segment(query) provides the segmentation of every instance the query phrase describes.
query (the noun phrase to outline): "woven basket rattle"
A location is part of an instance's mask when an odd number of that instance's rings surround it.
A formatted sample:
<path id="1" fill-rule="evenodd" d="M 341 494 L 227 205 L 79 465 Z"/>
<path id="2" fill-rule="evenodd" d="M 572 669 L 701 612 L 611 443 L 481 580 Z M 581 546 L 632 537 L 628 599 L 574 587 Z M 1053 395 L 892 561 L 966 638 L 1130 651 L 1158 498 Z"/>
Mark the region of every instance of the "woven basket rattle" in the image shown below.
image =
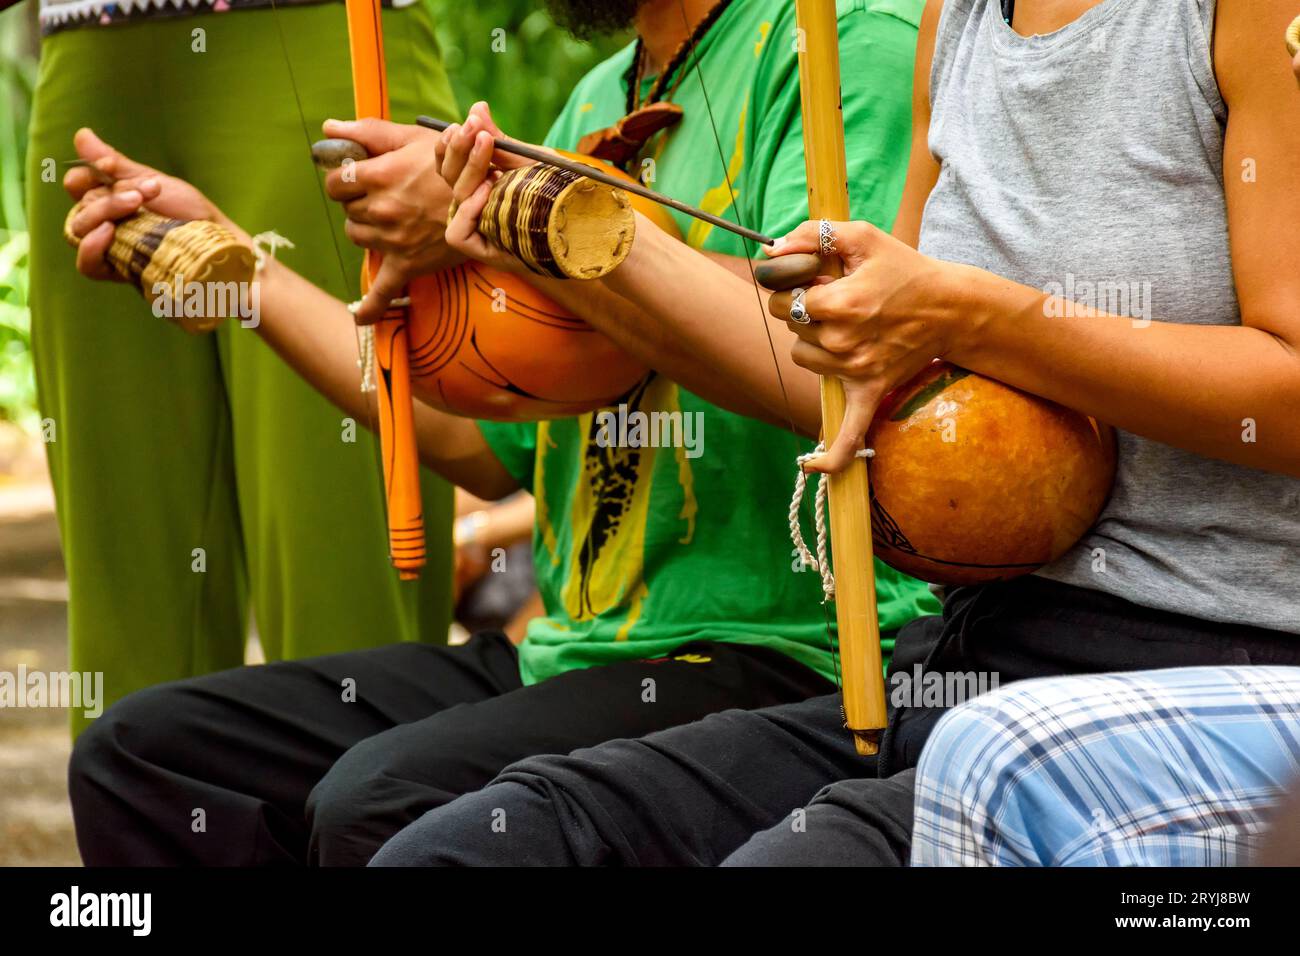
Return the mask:
<path id="1" fill-rule="evenodd" d="M 138 288 L 157 313 L 161 313 L 192 334 L 205 333 L 217 327 L 223 320 L 240 315 L 255 274 L 256 259 L 252 250 L 224 227 L 206 220 L 186 221 L 167 218 L 147 210 L 116 223 L 114 237 L 106 256 L 115 273 Z M 65 237 L 74 248 L 81 242 L 71 231 L 72 222 L 80 207 L 75 205 L 65 221 Z M 195 288 L 202 294 L 200 314 L 190 316 Z M 173 302 L 178 288 L 187 302 Z"/>
<path id="2" fill-rule="evenodd" d="M 493 187 L 478 224 L 483 237 L 518 257 L 533 273 L 561 278 L 596 280 L 620 265 L 629 254 L 635 234 L 635 213 L 625 192 L 560 168 L 538 164 L 507 171 Z"/>

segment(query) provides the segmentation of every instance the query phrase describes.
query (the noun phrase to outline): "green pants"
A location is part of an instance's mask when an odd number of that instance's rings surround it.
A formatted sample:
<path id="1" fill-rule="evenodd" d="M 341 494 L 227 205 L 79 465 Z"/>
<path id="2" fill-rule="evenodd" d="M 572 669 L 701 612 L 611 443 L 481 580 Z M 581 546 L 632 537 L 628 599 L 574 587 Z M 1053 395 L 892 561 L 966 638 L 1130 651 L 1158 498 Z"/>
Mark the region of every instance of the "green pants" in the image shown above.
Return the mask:
<path id="1" fill-rule="evenodd" d="M 33 339 L 40 402 L 49 437 L 48 451 L 70 587 L 69 627 L 72 670 L 103 672 L 107 703 L 147 685 L 241 664 L 251 603 L 267 658 L 294 658 L 412 640 L 444 642 L 449 617 L 451 488 L 426 472 L 423 491 L 431 561 L 417 584 L 400 584 L 388 564 L 380 458 L 361 421 L 354 441 L 345 441 L 344 416 L 283 364 L 253 332 L 229 322 L 213 335 L 194 337 L 152 316 L 135 289 L 79 277 L 61 226 L 71 204 L 60 183 L 76 129 L 87 125 L 131 157 L 193 182 L 251 234 L 273 229 L 296 244 L 279 258 L 341 299 L 355 299 L 361 253 L 343 238 L 339 211 L 325 199 L 307 149 L 324 118 L 354 115 L 344 9 L 340 4 L 208 14 L 57 33 L 44 41 L 29 148 Z M 449 115 L 455 110 L 426 9 L 418 5 L 383 14 L 394 118 L 410 120 L 420 112 Z"/>

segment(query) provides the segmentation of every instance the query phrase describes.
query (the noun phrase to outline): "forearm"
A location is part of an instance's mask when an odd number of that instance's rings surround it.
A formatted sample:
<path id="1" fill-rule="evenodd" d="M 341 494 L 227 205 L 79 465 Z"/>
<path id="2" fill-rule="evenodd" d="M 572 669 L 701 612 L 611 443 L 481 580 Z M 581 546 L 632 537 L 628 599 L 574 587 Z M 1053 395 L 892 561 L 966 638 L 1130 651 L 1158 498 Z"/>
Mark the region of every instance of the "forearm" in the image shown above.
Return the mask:
<path id="1" fill-rule="evenodd" d="M 260 314 L 256 332 L 296 372 L 347 415 L 368 426 L 377 420 L 372 393 L 361 393 L 357 355 L 356 327 L 345 305 L 280 263 L 270 259 L 258 276 Z M 474 421 L 453 416 L 417 401 L 413 404 L 416 436 L 422 462 L 449 481 L 485 499 L 497 499 L 517 489 L 518 485 L 491 451 Z"/>
<path id="2" fill-rule="evenodd" d="M 755 274 L 755 261 L 746 258 L 718 253 L 707 250 L 696 250 L 698 254 L 727 271 L 752 287 L 756 281 Z"/>
<path id="3" fill-rule="evenodd" d="M 804 434 L 815 435 L 821 425 L 817 378 L 790 361 L 791 334 L 783 325 L 768 322 L 765 295 L 739 273 L 749 268 L 744 259 L 732 259 L 729 269 L 641 221 L 629 259 L 602 281 L 581 283 L 544 280 L 539 287 L 651 367 L 716 405 L 786 427 L 792 419 Z"/>
<path id="4" fill-rule="evenodd" d="M 1144 326 L 1122 315 L 1068 315 L 1065 301 L 972 267 L 953 267 L 945 299 L 955 329 L 947 358 L 959 365 L 1078 410 L 1127 431 L 1206 456 L 1248 466 L 1300 476 L 1300 429 L 1294 413 L 1300 406 L 1300 357 L 1295 344 L 1263 329 L 1244 326 L 1209 326 L 1154 322 Z"/>

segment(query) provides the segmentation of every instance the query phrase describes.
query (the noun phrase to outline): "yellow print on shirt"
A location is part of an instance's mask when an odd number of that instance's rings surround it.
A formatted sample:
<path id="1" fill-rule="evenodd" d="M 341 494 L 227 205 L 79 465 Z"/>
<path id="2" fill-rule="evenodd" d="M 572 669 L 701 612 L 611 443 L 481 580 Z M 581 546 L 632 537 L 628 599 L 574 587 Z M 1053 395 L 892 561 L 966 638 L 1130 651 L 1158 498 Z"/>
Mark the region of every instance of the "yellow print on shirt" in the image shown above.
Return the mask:
<path id="1" fill-rule="evenodd" d="M 637 447 L 596 440 L 603 431 L 594 412 L 580 417 L 578 425 L 585 437 L 582 467 L 570 508 L 571 542 L 568 568 L 561 595 L 566 612 L 573 621 L 589 620 L 615 608 L 627 608 L 629 618 L 618 635 L 624 639 L 637 618 L 648 593 L 644 580 L 645 537 L 658 455 L 665 450 L 652 446 Z M 656 375 L 639 385 L 626 399 L 628 410 L 681 412 L 677 385 Z M 693 476 L 688 462 L 680 458 L 675 469 L 667 469 L 661 474 L 676 474 L 684 503 L 679 515 L 691 529 L 696 509 L 693 491 Z M 659 495 L 671 494 L 671 489 L 662 489 Z M 656 505 L 666 511 L 662 499 Z"/>
<path id="2" fill-rule="evenodd" d="M 736 184 L 744 166 L 745 156 L 744 141 L 749 98 L 747 94 L 739 116 L 733 153 L 727 165 L 726 174 L 722 182 L 708 190 L 698 204 L 704 211 L 721 216 L 741 197 Z M 685 241 L 693 248 L 702 248 L 714 226 L 701 220 L 693 220 Z"/>
<path id="3" fill-rule="evenodd" d="M 545 488 L 546 475 L 545 466 L 548 457 L 558 446 L 550 434 L 550 423 L 542 420 L 537 427 L 537 446 L 533 487 L 540 491 L 535 496 L 535 526 L 545 549 L 550 556 L 552 566 L 558 565 L 560 560 L 558 545 L 554 528 L 551 522 L 546 494 L 541 490 Z"/>

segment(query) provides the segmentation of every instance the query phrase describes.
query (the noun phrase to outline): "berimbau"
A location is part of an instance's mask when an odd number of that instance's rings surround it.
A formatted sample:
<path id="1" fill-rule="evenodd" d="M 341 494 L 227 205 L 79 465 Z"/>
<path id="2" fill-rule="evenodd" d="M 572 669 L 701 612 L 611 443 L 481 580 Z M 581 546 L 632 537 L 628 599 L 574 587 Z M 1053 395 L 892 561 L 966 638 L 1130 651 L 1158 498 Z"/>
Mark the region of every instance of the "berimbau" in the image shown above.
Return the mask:
<path id="1" fill-rule="evenodd" d="M 874 753 L 887 719 L 871 555 L 923 580 L 943 585 L 983 583 L 1027 574 L 1066 552 L 1094 524 L 1109 494 L 1116 464 L 1112 430 L 1075 411 L 938 360 L 884 400 L 865 439 L 874 456 L 859 459 L 829 485 L 845 720 L 861 753 Z M 616 402 L 650 372 L 645 366 L 514 274 L 470 262 L 410 281 L 406 323 L 411 391 L 393 398 L 408 407 L 413 397 L 454 414 L 494 420 L 529 421 L 582 414 Z M 765 243 L 768 237 L 656 193 L 601 161 L 498 139 L 496 147 L 537 161 L 499 177 L 478 224 L 483 235 L 510 252 L 536 274 L 578 280 L 599 278 L 622 264 L 635 238 L 635 211 L 678 239 L 681 235 L 664 205 Z M 184 223 L 144 211 L 120 222 L 107 257 L 115 270 L 151 298 L 183 281 L 253 282 L 255 254 L 215 222 Z M 848 220 L 834 0 L 799 0 L 795 8 L 807 45 L 799 57 L 811 218 Z M 808 283 L 816 273 L 840 275 L 838 258 L 790 257 L 759 270 L 767 289 Z M 822 380 L 823 430 L 833 439 L 844 413 L 844 391 L 838 380 Z M 323 167 L 366 157 L 358 144 L 334 140 L 315 144 L 314 157 Z M 189 332 L 208 332 L 228 315 L 208 315 L 180 322 Z M 418 459 L 412 440 L 392 452 L 412 463 Z M 422 124 L 445 129 L 443 122 L 421 118 Z"/>

